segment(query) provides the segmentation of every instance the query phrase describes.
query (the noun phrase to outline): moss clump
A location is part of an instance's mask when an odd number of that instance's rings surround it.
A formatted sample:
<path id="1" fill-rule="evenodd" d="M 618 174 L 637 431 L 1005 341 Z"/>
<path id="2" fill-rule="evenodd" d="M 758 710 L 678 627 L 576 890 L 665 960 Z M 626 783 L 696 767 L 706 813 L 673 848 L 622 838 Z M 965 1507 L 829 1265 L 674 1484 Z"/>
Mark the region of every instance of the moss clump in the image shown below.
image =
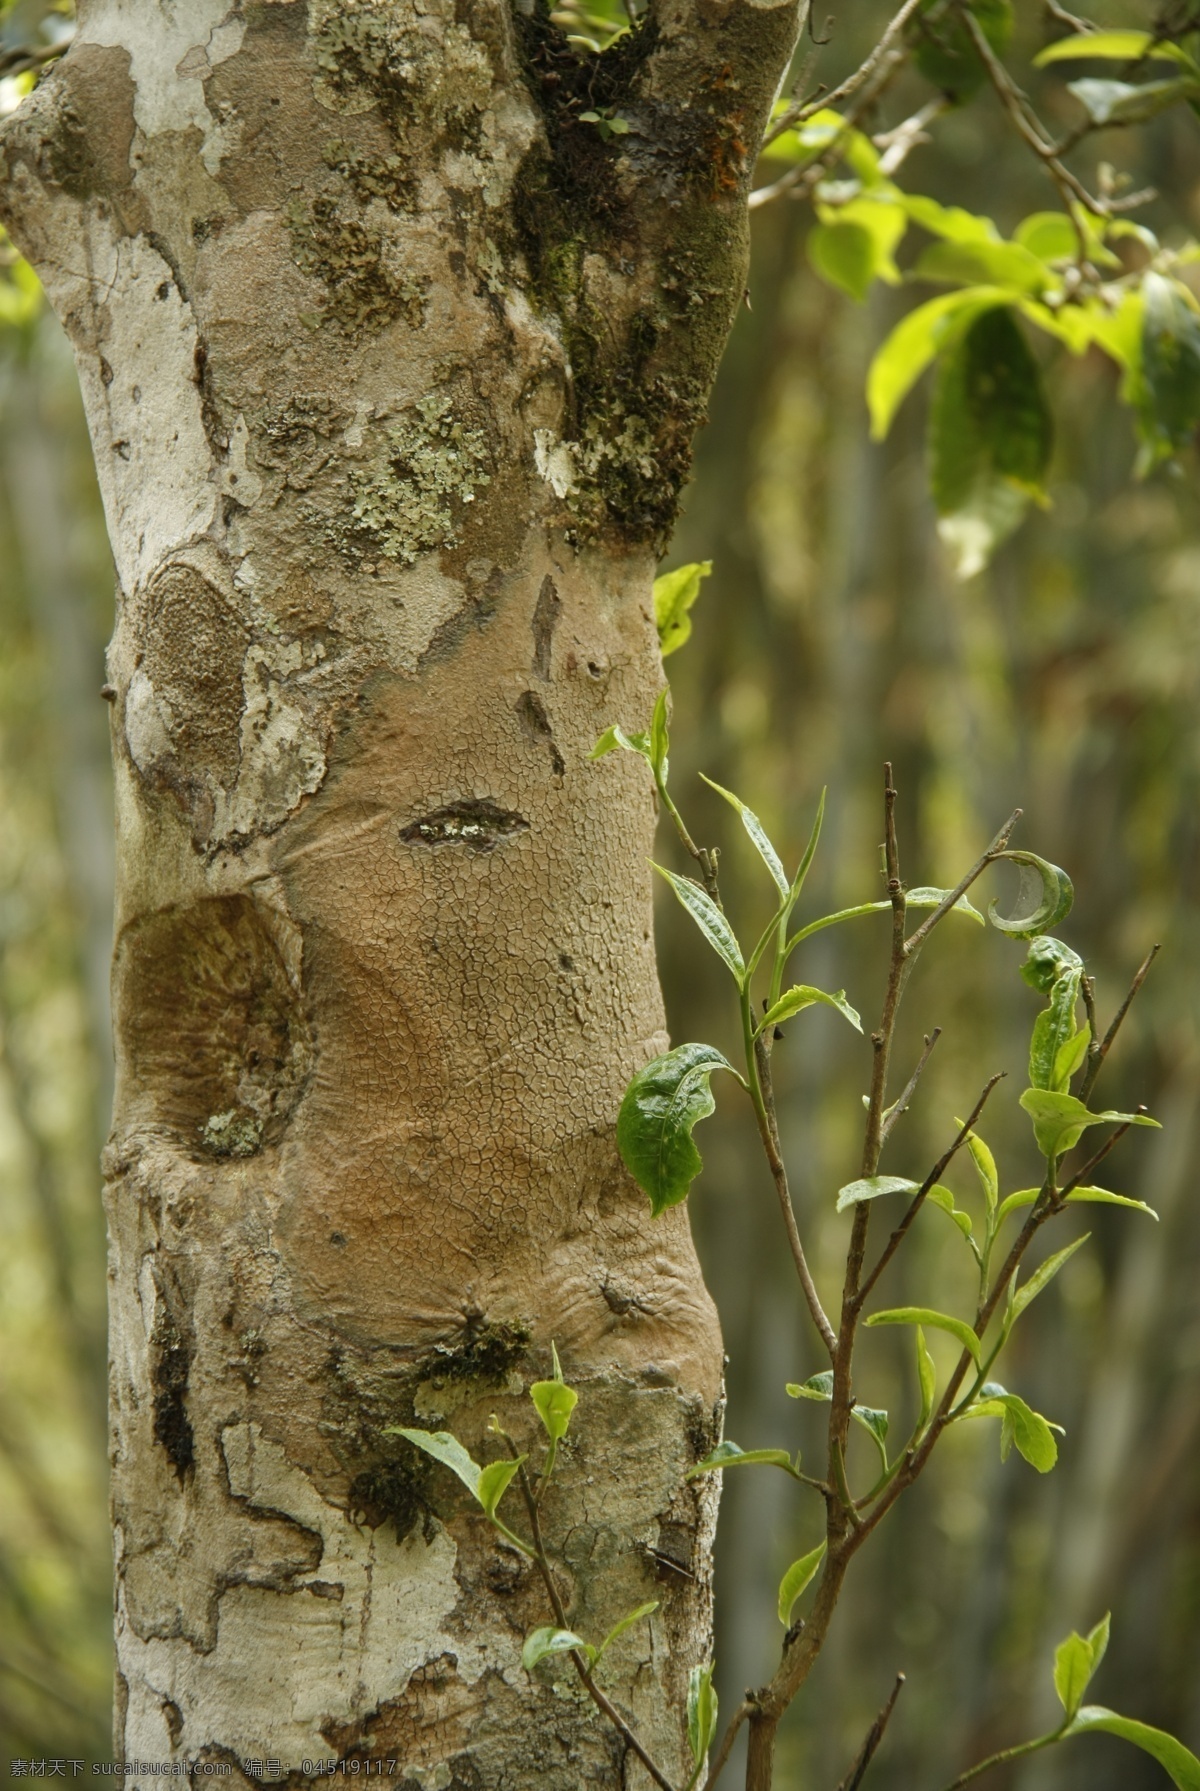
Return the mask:
<path id="1" fill-rule="evenodd" d="M 261 1146 L 263 1130 L 263 1120 L 249 1109 L 233 1108 L 209 1118 L 200 1129 L 201 1143 L 206 1152 L 216 1157 L 231 1158 L 244 1158 L 255 1154 Z"/>
<path id="2" fill-rule="evenodd" d="M 366 154 L 344 140 L 334 139 L 325 146 L 323 159 L 327 167 L 341 175 L 351 189 L 364 202 L 374 198 L 382 199 L 395 209 L 412 209 L 416 200 L 416 180 L 410 163 L 395 154 L 375 156 Z"/>
<path id="3" fill-rule="evenodd" d="M 466 1318 L 462 1340 L 436 1346 L 432 1360 L 427 1359 L 424 1371 L 436 1378 L 459 1380 L 474 1378 L 495 1382 L 505 1379 L 525 1352 L 531 1336 L 530 1326 L 522 1322 L 488 1321 L 473 1315 Z"/>
<path id="4" fill-rule="evenodd" d="M 487 54 L 461 24 L 449 24 L 435 36 L 410 28 L 398 18 L 392 0 L 314 0 L 310 13 L 310 32 L 320 76 L 321 97 L 334 109 L 353 114 L 377 105 L 392 126 L 414 123 L 434 128 L 461 128 L 486 108 L 492 89 L 492 70 Z"/>
<path id="5" fill-rule="evenodd" d="M 415 329 L 422 323 L 428 279 L 413 277 L 402 264 L 398 246 L 389 241 L 389 215 L 384 200 L 376 199 L 359 209 L 351 199 L 324 193 L 313 198 L 306 207 L 295 205 L 289 215 L 295 263 L 305 272 L 322 280 L 328 292 L 326 314 L 350 335 L 379 328 L 401 316 Z"/>
<path id="6" fill-rule="evenodd" d="M 365 465 L 352 467 L 348 478 L 354 501 L 349 515 L 335 527 L 336 545 L 353 562 L 373 554 L 411 565 L 422 552 L 457 545 L 462 511 L 490 481 L 488 450 L 484 431 L 457 418 L 450 397 L 435 392 L 418 401 L 400 420 L 386 430 L 383 451 Z"/>

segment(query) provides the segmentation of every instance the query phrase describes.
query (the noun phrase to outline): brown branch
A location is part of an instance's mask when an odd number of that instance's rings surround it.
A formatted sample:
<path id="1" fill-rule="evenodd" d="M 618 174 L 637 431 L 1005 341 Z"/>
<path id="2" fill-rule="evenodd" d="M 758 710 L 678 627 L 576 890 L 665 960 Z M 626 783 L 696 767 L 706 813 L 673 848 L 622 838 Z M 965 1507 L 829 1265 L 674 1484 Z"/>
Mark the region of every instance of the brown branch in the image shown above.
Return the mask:
<path id="1" fill-rule="evenodd" d="M 795 126 L 820 110 L 833 107 L 844 100 L 853 97 L 871 78 L 888 56 L 905 26 L 924 0 L 906 0 L 886 28 L 869 54 L 855 71 L 834 90 L 788 109 L 766 134 L 763 140 L 764 147 Z"/>
<path id="2" fill-rule="evenodd" d="M 1003 825 L 985 851 L 959 882 L 927 916 L 906 942 L 906 955 L 915 956 L 930 933 L 953 909 L 957 902 L 972 886 L 987 867 L 1004 852 L 1012 832 L 1024 811 L 1018 807 Z"/>
<path id="3" fill-rule="evenodd" d="M 769 1055 L 765 1042 L 760 1036 L 753 1045 L 758 1098 L 754 1099 L 755 1089 L 751 1091 L 761 1139 L 772 1177 L 796 1272 L 814 1323 L 832 1359 L 837 1347 L 836 1333 L 823 1307 L 808 1264 L 799 1231 L 778 1130 Z"/>
<path id="4" fill-rule="evenodd" d="M 942 1031 L 941 1027 L 935 1027 L 930 1035 L 925 1036 L 923 1052 L 902 1094 L 884 1115 L 881 1132 L 881 1142 L 885 1142 L 898 1119 L 907 1111 L 922 1074 Z"/>
<path id="5" fill-rule="evenodd" d="M 1133 1002 L 1140 990 L 1160 949 L 1160 945 L 1156 943 L 1141 964 L 1128 991 L 1102 1041 L 1098 1041 L 1094 1005 L 1090 989 L 1090 979 L 1085 978 L 1084 1000 L 1092 1030 L 1092 1038 L 1087 1055 L 1087 1068 L 1080 1090 L 1080 1098 L 1086 1101 Z"/>
<path id="6" fill-rule="evenodd" d="M 967 1140 L 991 1093 L 1005 1074 L 1001 1071 L 989 1079 L 968 1118 L 963 1124 L 951 1145 L 930 1171 L 913 1198 L 904 1215 L 892 1233 L 873 1269 L 862 1284 L 856 1297 L 860 1308 L 894 1255 L 931 1189 L 940 1179 L 958 1151 Z"/>
<path id="7" fill-rule="evenodd" d="M 1083 1184 L 1099 1164 L 1132 1127 L 1134 1121 L 1126 1121 L 1118 1126 L 1093 1155 L 1069 1180 L 1056 1198 L 1052 1210 L 1059 1211 L 1070 1193 Z M 1147 1110 L 1143 1104 L 1134 1109 L 1138 1115 L 1144 1115 Z"/>
<path id="8" fill-rule="evenodd" d="M 901 1690 L 905 1682 L 905 1676 L 902 1672 L 897 1674 L 891 1694 L 875 1719 L 851 1768 L 838 1787 L 838 1791 L 859 1791 L 869 1765 L 882 1740 Z"/>
<path id="9" fill-rule="evenodd" d="M 733 1746 L 740 1729 L 755 1707 L 749 1692 L 730 1720 L 703 1784 L 702 1791 L 713 1791 L 732 1751 Z"/>

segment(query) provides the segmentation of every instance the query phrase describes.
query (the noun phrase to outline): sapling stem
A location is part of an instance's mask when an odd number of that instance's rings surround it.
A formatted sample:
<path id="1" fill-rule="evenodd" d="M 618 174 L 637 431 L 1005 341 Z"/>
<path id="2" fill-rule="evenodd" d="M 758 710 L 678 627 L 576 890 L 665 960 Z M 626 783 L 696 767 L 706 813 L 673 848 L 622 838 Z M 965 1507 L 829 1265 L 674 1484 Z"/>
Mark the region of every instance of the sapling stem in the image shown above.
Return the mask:
<path id="1" fill-rule="evenodd" d="M 876 1717 L 852 1766 L 838 1787 L 838 1791 L 859 1791 L 869 1765 L 880 1744 L 905 1681 L 905 1676 L 902 1672 L 897 1674 L 893 1688 L 887 1700 Z"/>

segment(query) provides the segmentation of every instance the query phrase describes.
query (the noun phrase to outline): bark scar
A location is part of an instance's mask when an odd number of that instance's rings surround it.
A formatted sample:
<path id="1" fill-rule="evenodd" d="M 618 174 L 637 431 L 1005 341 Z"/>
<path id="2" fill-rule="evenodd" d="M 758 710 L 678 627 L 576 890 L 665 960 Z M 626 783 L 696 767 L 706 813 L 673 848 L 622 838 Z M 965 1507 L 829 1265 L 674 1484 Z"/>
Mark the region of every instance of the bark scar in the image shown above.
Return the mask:
<path id="1" fill-rule="evenodd" d="M 399 836 L 405 843 L 429 846 L 453 844 L 488 853 L 504 841 L 528 830 L 529 822 L 517 812 L 503 810 L 490 798 L 464 800 L 450 804 L 424 815 L 403 828 Z"/>

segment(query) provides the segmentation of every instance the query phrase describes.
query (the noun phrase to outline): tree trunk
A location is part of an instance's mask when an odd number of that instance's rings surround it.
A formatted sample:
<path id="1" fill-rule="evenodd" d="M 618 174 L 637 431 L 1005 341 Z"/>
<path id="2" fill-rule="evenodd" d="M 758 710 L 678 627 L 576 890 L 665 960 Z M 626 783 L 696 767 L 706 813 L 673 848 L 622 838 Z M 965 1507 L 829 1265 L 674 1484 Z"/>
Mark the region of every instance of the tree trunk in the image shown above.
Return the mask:
<path id="1" fill-rule="evenodd" d="M 596 1640 L 630 1606 L 657 1597 L 659 1612 L 615 1646 L 605 1683 L 671 1775 L 686 1777 L 681 1713 L 688 1671 L 709 1649 L 709 1499 L 682 1477 L 719 1422 L 720 1336 L 680 1209 L 652 1223 L 615 1150 L 614 1117 L 629 1074 L 665 1045 L 646 866 L 655 815 L 639 765 L 587 757 L 608 722 L 644 726 L 662 678 L 649 588 L 745 273 L 748 166 L 796 28 L 793 0 L 668 0 L 601 58 L 574 47 L 540 10 L 465 0 L 87 0 L 74 46 L 3 130 L 0 214 L 41 273 L 77 354 L 117 569 L 118 614 L 109 670 L 117 786 L 116 1111 L 108 1152 L 119 1758 L 233 1763 L 235 1782 L 305 1775 L 334 1760 L 392 1761 L 412 1785 L 490 1789 L 646 1782 L 564 1668 L 523 1672 L 522 1636 L 551 1618 L 535 1576 L 392 1425 L 450 1426 L 479 1456 L 493 1410 L 525 1447 L 534 1431 L 525 1390 L 556 1344 L 581 1395 L 575 1448 L 543 1518 L 573 1625 Z"/>

